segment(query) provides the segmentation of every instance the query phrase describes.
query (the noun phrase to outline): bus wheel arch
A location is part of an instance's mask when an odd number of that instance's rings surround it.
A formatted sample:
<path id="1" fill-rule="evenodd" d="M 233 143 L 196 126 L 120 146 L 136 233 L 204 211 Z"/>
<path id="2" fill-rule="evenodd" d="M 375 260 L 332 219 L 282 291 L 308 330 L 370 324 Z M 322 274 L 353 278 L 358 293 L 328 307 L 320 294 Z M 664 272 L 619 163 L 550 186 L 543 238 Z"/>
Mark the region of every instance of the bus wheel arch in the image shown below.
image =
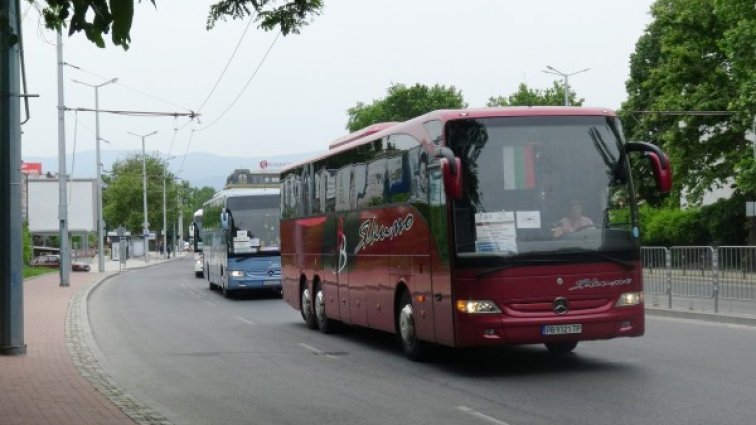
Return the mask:
<path id="1" fill-rule="evenodd" d="M 412 301 L 412 297 L 410 292 L 404 283 L 400 283 L 397 287 L 397 291 L 395 297 L 395 323 L 396 333 L 403 351 L 406 356 L 411 360 L 416 361 L 421 361 L 426 360 L 430 352 L 430 344 L 417 338 L 417 334 L 415 310 Z"/>
<path id="2" fill-rule="evenodd" d="M 208 286 L 210 290 L 215 290 L 216 286 L 212 279 L 210 272 L 209 263 L 205 262 L 203 270 L 204 275 L 208 282 Z"/>
<path id="3" fill-rule="evenodd" d="M 220 268 L 221 294 L 226 298 L 231 298 L 231 291 L 229 291 L 228 286 L 227 278 L 224 267 L 222 265 Z"/>
<path id="4" fill-rule="evenodd" d="M 317 322 L 313 308 L 313 299 L 311 289 L 305 275 L 300 276 L 300 312 L 303 319 L 310 329 L 317 329 Z"/>
<path id="5" fill-rule="evenodd" d="M 337 321 L 328 317 L 327 317 L 325 308 L 326 304 L 324 288 L 321 279 L 316 275 L 313 280 L 314 299 L 313 300 L 315 316 L 318 328 L 322 333 L 327 334 L 334 332 L 336 329 Z"/>

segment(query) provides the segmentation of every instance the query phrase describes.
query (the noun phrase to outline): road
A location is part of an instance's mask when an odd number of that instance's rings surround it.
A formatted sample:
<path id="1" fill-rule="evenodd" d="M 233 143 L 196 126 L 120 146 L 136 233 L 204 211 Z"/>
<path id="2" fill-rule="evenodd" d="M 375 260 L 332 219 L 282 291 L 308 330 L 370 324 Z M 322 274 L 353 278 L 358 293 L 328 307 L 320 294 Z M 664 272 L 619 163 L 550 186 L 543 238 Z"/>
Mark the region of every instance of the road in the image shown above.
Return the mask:
<path id="1" fill-rule="evenodd" d="M 298 313 L 275 296 L 251 296 L 229 300 L 207 289 L 206 280 L 195 278 L 190 259 L 182 260 L 124 273 L 99 285 L 89 297 L 89 321 L 102 358 L 98 360 L 119 386 L 177 424 L 510 424 L 603 424 L 753 424 L 756 413 L 752 387 L 756 379 L 756 328 L 647 316 L 647 334 L 641 338 L 580 343 L 574 354 L 561 357 L 549 355 L 541 345 L 488 350 L 442 351 L 436 360 L 426 364 L 405 360 L 392 336 L 361 329 L 348 329 L 330 336 L 306 328 Z"/>

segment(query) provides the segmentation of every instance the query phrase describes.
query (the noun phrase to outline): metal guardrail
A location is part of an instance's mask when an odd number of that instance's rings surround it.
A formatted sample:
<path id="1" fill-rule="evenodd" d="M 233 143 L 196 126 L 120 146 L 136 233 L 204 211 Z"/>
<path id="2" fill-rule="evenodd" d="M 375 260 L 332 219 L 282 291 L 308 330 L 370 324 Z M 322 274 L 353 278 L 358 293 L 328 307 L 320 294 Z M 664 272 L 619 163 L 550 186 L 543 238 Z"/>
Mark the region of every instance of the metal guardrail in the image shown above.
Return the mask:
<path id="1" fill-rule="evenodd" d="M 645 247 L 641 248 L 645 292 L 655 297 L 666 296 L 668 309 L 673 307 L 673 300 L 686 299 L 708 299 L 713 301 L 713 311 L 719 313 L 721 300 L 752 302 L 756 301 L 756 246 L 678 246 L 669 248 L 661 247 Z M 751 304 L 754 313 L 756 313 L 756 304 Z"/>

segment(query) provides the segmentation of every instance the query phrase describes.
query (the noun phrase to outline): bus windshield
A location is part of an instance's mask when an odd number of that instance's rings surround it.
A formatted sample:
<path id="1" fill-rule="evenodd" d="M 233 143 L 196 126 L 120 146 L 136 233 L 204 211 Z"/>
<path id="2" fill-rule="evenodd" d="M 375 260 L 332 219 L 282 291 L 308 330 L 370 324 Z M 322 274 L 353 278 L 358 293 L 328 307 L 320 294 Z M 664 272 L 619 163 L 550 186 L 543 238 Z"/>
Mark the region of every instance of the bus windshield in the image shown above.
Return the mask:
<path id="1" fill-rule="evenodd" d="M 251 238 L 259 238 L 261 251 L 279 250 L 280 244 L 279 227 L 280 213 L 280 195 L 229 197 L 227 201 L 227 207 L 232 217 L 229 237 L 237 236 L 240 231 L 245 232 Z"/>
<path id="2" fill-rule="evenodd" d="M 637 258 L 637 234 L 632 186 L 626 157 L 623 153 L 620 123 L 615 117 L 593 116 L 540 116 L 536 117 L 502 117 L 450 121 L 447 126 L 447 143 L 463 162 L 463 198 L 452 203 L 456 252 L 462 266 L 466 259 L 490 259 L 498 257 L 560 255 L 582 253 L 611 252 L 617 259 L 630 260 Z"/>

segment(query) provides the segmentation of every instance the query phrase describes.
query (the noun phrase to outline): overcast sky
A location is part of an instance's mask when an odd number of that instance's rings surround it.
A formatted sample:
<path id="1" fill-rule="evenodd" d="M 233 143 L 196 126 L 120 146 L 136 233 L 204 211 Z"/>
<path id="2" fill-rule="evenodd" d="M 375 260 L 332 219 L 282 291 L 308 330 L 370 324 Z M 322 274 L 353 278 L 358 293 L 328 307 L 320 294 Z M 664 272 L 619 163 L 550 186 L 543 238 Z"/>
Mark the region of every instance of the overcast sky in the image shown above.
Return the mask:
<path id="1" fill-rule="evenodd" d="M 75 79 L 95 85 L 117 77 L 119 82 L 99 88 L 100 110 L 180 112 L 195 111 L 201 114 L 199 121 L 190 122 L 187 118 L 126 117 L 100 113 L 101 148 L 125 152 L 141 149 L 141 139 L 127 133 L 145 134 L 157 130 L 158 134 L 145 138 L 148 153 L 179 157 L 187 152 L 206 152 L 230 156 L 280 155 L 324 150 L 331 140 L 346 134 L 347 109 L 361 101 L 367 103 L 383 97 L 391 83 L 454 85 L 471 107 L 484 106 L 490 96 L 511 94 L 522 81 L 534 88 L 546 89 L 558 76 L 542 73 L 548 64 L 565 73 L 591 68 L 570 78 L 570 84 L 587 105 L 618 108 L 624 99 L 630 56 L 639 37 L 650 22 L 649 9 L 652 1 L 560 0 L 325 0 L 324 12 L 298 35 L 276 38 L 276 32 L 263 32 L 253 23 L 242 40 L 247 21 L 222 21 L 211 31 L 204 30 L 210 1 L 157 0 L 157 10 L 148 0 L 136 4 L 131 47 L 127 52 L 109 43 L 105 49 L 97 48 L 82 35 L 64 36 L 64 61 L 80 68 L 64 68 L 65 105 L 70 108 L 94 108 L 94 89 L 71 81 Z M 23 157 L 57 155 L 57 82 L 55 34 L 43 27 L 39 13 L 23 3 L 24 48 L 29 93 L 41 95 L 31 99 L 31 119 L 23 128 Z M 66 152 L 95 150 L 95 118 L 92 112 L 66 113 Z M 222 79 L 218 80 L 240 39 L 240 48 Z"/>

